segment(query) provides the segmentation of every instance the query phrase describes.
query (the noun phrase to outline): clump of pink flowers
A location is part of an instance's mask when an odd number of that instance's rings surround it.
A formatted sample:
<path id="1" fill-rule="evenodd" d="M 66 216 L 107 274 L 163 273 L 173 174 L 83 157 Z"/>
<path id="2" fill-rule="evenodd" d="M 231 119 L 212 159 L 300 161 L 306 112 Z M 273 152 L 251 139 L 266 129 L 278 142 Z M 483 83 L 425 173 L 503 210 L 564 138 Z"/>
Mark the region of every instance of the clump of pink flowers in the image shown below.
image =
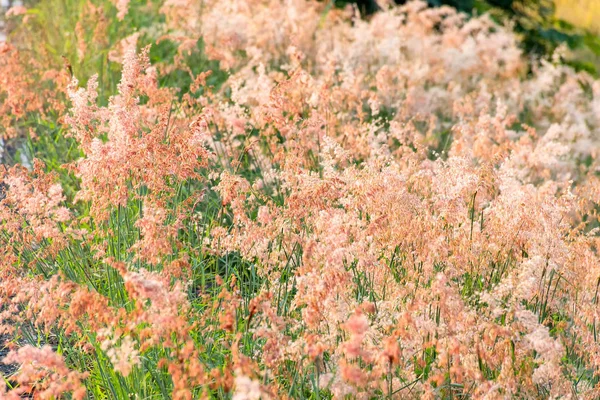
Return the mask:
<path id="1" fill-rule="evenodd" d="M 60 397 L 65 393 L 72 393 L 72 398 L 81 400 L 85 398 L 86 390 L 82 381 L 88 374 L 69 370 L 61 356 L 53 352 L 49 345 L 39 349 L 31 346 L 25 346 L 17 350 L 10 352 L 4 359 L 4 363 L 19 363 L 21 367 L 15 377 L 19 387 L 6 393 L 6 385 L 2 382 L 0 390 L 4 389 L 2 396 L 7 399 L 20 399 L 24 396 L 31 396 L 42 399 L 47 399 Z"/>

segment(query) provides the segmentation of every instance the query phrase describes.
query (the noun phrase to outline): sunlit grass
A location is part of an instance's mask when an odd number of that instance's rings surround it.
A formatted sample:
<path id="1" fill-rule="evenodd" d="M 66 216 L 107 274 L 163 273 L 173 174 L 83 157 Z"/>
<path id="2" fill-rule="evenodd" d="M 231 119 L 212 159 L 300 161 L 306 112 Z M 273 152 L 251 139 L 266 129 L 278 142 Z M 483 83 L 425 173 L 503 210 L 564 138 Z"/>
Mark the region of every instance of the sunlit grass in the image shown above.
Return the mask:
<path id="1" fill-rule="evenodd" d="M 595 32 L 600 32 L 600 1 L 596 0 L 555 0 L 556 6 L 556 17 L 569 22 L 580 28 L 589 29 Z"/>

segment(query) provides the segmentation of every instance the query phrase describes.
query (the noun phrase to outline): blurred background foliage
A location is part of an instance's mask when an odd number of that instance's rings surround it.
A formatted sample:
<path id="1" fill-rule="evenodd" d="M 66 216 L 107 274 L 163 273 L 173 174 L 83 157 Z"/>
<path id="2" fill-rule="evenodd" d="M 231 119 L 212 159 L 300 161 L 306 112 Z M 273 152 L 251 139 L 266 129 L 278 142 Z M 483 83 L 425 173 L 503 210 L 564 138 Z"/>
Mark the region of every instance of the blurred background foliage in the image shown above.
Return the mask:
<path id="1" fill-rule="evenodd" d="M 596 33 L 600 33 L 600 1 L 596 0 L 555 0 L 556 8 L 556 16 L 561 19 L 565 20 L 587 29 Z"/>
<path id="2" fill-rule="evenodd" d="M 445 5 L 453 7 L 470 15 L 488 13 L 499 23 L 512 23 L 516 32 L 521 36 L 523 49 L 529 54 L 536 56 L 550 56 L 559 46 L 564 45 L 569 50 L 562 53 L 563 61 L 579 70 L 585 70 L 596 76 L 600 73 L 600 0 L 427 0 L 429 6 L 434 7 Z M 336 0 L 336 4 L 342 7 L 350 3 L 356 3 L 363 14 L 367 15 L 376 11 L 376 7 L 374 0 Z M 403 4 L 407 0 L 395 0 L 395 4 Z"/>
<path id="3" fill-rule="evenodd" d="M 470 15 L 477 15 L 488 12 L 498 23 L 512 23 L 516 32 L 520 35 L 523 49 L 533 56 L 548 56 L 554 53 L 557 47 L 564 45 L 569 50 L 562 53 L 563 61 L 579 70 L 585 70 L 596 76 L 600 75 L 600 0 L 426 0 L 431 7 L 450 6 Z M 20 3 L 32 8 L 31 12 L 42 18 L 33 19 L 34 22 L 20 31 L 31 38 L 34 32 L 38 39 L 41 32 L 52 37 L 45 37 L 43 41 L 48 56 L 56 61 L 60 55 L 66 55 L 78 71 L 78 75 L 85 79 L 91 71 L 100 71 L 107 67 L 106 55 L 110 49 L 100 43 L 93 51 L 95 57 L 86 57 L 86 60 L 78 60 L 76 55 L 77 45 L 75 32 L 78 22 L 84 19 L 84 0 L 0 0 L 3 5 Z M 154 0 L 132 0 L 131 5 L 135 10 L 126 17 L 128 24 L 114 24 L 107 20 L 106 28 L 107 44 L 114 43 L 112 39 L 121 38 L 149 26 L 155 17 L 161 15 L 156 12 L 160 1 Z M 320 0 L 342 7 L 352 3 L 356 4 L 363 15 L 367 16 L 377 11 L 379 7 L 391 2 L 402 4 L 408 0 Z M 107 8 L 105 15 L 115 19 L 116 11 L 107 1 L 101 7 Z M 74 13 L 65 11 L 74 9 L 80 12 Z M 56 16 L 53 18 L 43 18 L 48 15 Z M 95 24 L 90 19 L 86 24 Z"/>
<path id="4" fill-rule="evenodd" d="M 600 71 L 600 39 L 591 22 L 584 22 L 597 20 L 600 15 L 599 1 L 594 0 L 473 0 L 473 10 L 478 13 L 488 12 L 500 23 L 511 19 L 515 25 L 515 31 L 521 36 L 523 48 L 529 53 L 542 56 L 552 54 L 558 46 L 567 45 L 568 51 L 563 56 L 563 61 L 579 70 L 585 70 L 597 76 Z M 587 19 L 581 19 L 580 15 L 587 15 Z M 458 0 L 467 3 L 472 0 Z"/>

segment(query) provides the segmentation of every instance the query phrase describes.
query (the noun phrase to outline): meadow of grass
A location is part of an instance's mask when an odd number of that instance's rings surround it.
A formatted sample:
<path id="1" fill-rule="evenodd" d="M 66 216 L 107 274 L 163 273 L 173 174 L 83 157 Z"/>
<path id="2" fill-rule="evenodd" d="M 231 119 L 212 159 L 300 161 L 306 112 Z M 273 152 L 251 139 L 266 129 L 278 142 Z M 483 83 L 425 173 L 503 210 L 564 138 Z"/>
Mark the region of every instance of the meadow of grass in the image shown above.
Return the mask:
<path id="1" fill-rule="evenodd" d="M 561 63 L 561 48 L 550 58 L 532 60 L 521 52 L 516 34 L 485 15 L 469 18 L 447 7 L 429 9 L 420 1 L 386 9 L 364 22 L 352 8 L 336 9 L 330 3 L 305 0 L 47 0 L 8 11 L 9 41 L 0 44 L 0 134 L 4 142 L 0 208 L 0 334 L 8 347 L 0 388 L 0 399 L 342 399 L 408 399 L 600 398 L 599 303 L 600 81 Z"/>

